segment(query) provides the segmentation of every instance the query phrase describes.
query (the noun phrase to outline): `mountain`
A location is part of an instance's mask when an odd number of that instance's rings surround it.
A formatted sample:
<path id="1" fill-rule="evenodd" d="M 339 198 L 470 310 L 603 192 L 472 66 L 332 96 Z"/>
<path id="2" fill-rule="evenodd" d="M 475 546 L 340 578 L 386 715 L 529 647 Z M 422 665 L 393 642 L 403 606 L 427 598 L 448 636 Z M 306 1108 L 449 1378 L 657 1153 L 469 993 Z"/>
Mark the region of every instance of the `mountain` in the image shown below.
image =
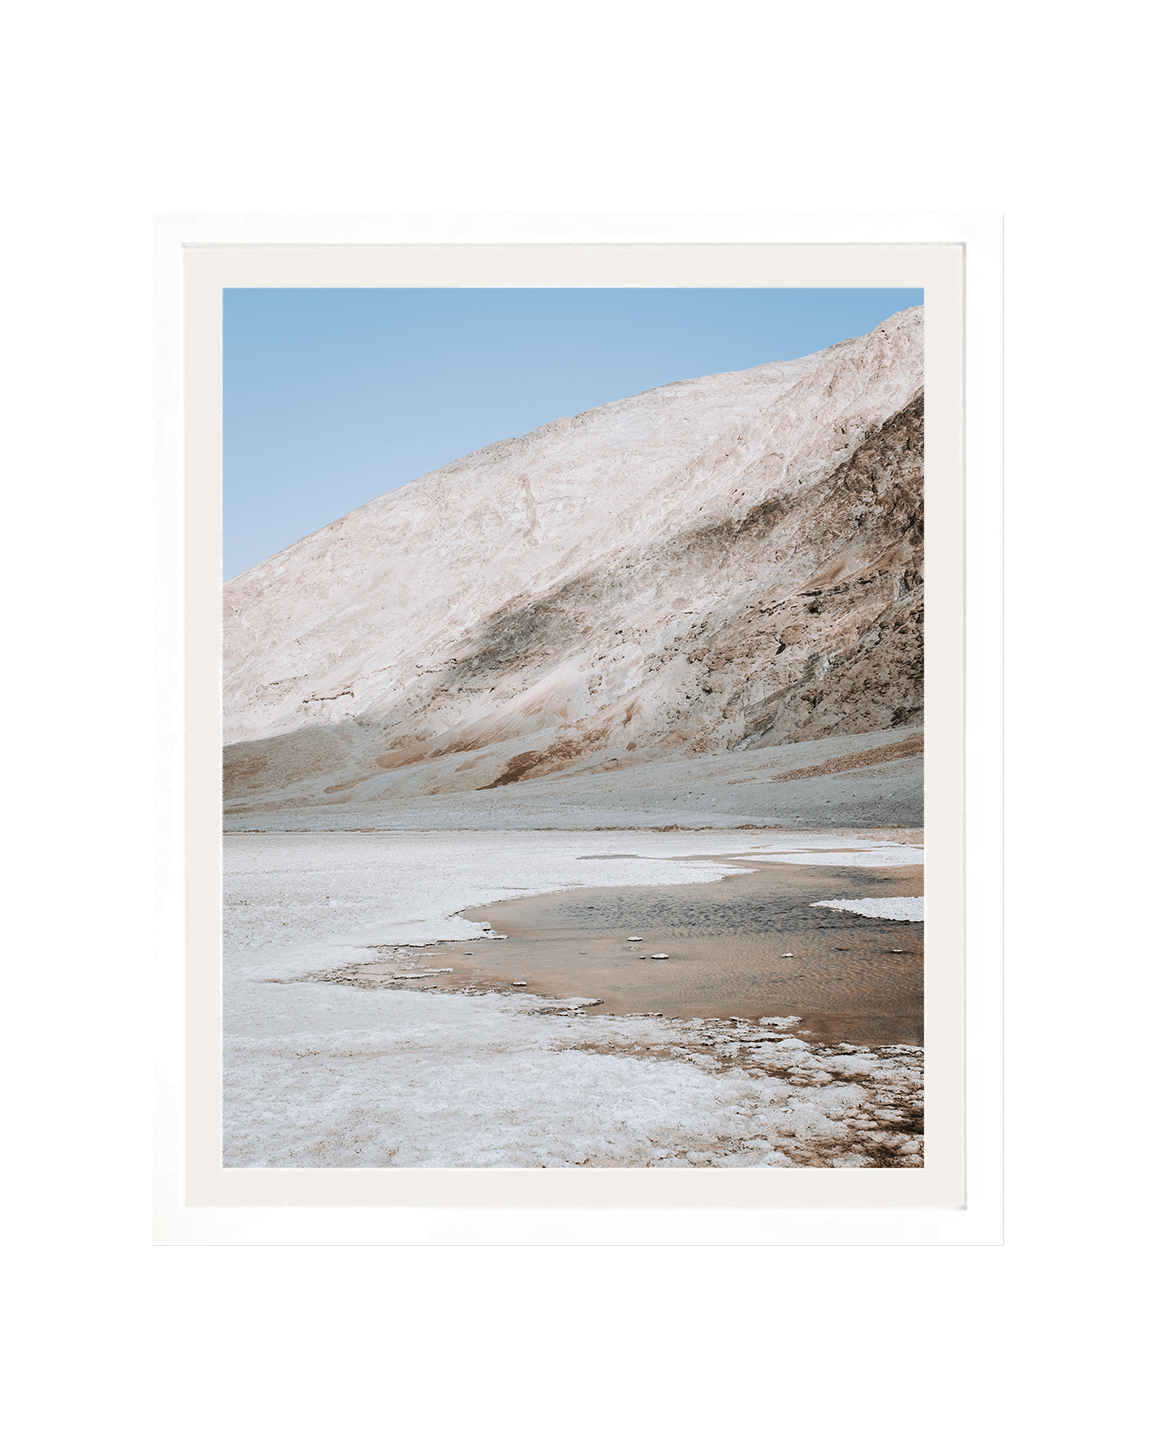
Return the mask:
<path id="1" fill-rule="evenodd" d="M 524 780 L 882 731 L 910 729 L 922 720 L 923 315 L 916 307 L 892 317 L 872 332 L 801 359 L 666 385 L 495 444 L 365 505 L 225 585 L 226 812 L 382 805 L 397 796 L 496 789 Z"/>

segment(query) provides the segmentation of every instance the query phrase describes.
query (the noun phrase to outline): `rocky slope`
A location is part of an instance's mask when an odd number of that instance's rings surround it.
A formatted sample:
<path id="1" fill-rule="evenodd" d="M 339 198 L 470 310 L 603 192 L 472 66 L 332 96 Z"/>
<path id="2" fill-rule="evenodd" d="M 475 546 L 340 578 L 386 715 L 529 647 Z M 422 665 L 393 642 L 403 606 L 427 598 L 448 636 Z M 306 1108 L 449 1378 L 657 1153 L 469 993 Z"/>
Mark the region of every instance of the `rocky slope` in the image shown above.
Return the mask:
<path id="1" fill-rule="evenodd" d="M 580 774 L 673 756 L 694 757 L 918 725 L 922 715 L 922 310 L 893 316 L 875 331 L 800 360 L 669 385 L 496 444 L 368 504 L 226 585 L 225 663 L 226 807 L 228 812 L 386 803 L 391 796 L 497 788 L 526 779 Z"/>

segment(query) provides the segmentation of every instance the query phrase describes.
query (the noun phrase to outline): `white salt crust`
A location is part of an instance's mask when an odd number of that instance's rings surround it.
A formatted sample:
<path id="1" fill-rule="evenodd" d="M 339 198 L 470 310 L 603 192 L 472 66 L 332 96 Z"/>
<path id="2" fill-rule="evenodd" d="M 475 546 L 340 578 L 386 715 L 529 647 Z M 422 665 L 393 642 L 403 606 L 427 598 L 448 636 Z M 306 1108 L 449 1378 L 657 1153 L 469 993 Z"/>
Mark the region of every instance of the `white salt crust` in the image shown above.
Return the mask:
<path id="1" fill-rule="evenodd" d="M 319 970 L 375 960 L 374 944 L 421 945 L 475 939 L 484 950 L 487 930 L 457 914 L 505 898 L 625 881 L 649 885 L 712 881 L 736 870 L 731 863 L 678 857 L 687 840 L 663 844 L 650 835 L 617 836 L 614 849 L 641 855 L 611 860 L 579 856 L 606 849 L 606 834 L 520 833 L 476 833 L 268 835 L 225 838 L 225 1165 L 237 1167 L 909 1167 L 922 1162 L 917 1109 L 921 1100 L 922 1050 L 911 1048 L 830 1047 L 740 1022 L 582 1015 L 582 999 L 550 1000 L 525 994 L 466 996 L 450 993 L 453 975 L 425 973 L 422 992 L 310 981 Z M 712 837 L 712 852 L 749 851 L 749 840 L 736 834 Z M 832 848 L 854 854 L 863 840 L 835 836 Z M 784 834 L 778 847 L 804 841 Z M 405 972 L 422 970 L 416 955 Z"/>
<path id="2" fill-rule="evenodd" d="M 841 899 L 819 901 L 810 906 L 820 908 L 831 908 L 865 917 L 901 921 L 924 922 L 924 897 L 900 897 L 892 898 Z"/>

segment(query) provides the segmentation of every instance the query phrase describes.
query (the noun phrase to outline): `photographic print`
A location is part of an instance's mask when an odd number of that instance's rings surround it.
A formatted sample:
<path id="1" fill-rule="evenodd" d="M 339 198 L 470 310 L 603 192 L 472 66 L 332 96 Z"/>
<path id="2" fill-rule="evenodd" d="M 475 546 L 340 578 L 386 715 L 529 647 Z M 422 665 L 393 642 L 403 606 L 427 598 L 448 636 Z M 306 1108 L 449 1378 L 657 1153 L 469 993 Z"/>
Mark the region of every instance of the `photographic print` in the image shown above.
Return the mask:
<path id="1" fill-rule="evenodd" d="M 916 288 L 495 287 L 229 288 L 224 291 L 224 1051 L 222 1163 L 226 1169 L 918 1170 L 923 1168 L 924 296 Z"/>

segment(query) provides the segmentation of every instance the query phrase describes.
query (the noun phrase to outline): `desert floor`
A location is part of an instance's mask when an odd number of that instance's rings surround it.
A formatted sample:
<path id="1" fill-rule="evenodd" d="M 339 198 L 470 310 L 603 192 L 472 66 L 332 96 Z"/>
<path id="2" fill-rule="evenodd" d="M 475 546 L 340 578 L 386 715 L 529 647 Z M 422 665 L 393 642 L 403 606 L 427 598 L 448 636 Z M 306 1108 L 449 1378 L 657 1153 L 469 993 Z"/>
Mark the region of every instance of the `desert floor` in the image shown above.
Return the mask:
<path id="1" fill-rule="evenodd" d="M 485 830 L 253 833 L 225 837 L 225 1164 L 234 1167 L 913 1167 L 922 1163 L 922 836 L 899 829 L 827 833 L 761 829 Z"/>

